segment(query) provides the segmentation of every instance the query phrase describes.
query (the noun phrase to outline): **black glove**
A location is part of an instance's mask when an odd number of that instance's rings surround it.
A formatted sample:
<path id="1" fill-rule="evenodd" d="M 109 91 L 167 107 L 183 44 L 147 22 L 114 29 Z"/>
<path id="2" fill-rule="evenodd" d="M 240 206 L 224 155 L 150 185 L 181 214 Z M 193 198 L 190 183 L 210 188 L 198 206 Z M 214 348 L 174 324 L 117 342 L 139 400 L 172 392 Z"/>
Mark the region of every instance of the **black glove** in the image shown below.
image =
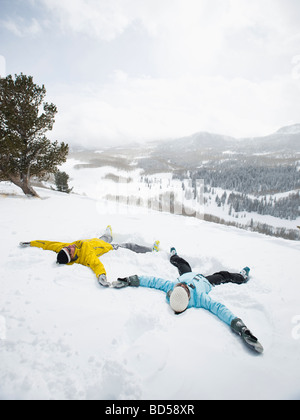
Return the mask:
<path id="1" fill-rule="evenodd" d="M 136 275 L 132 276 L 123 278 L 118 278 L 117 281 L 113 282 L 112 285 L 113 287 L 118 289 L 131 286 L 132 287 L 138 287 L 140 286 L 140 282 L 138 276 Z"/>
<path id="2" fill-rule="evenodd" d="M 240 318 L 235 318 L 231 323 L 231 327 L 233 331 L 240 335 L 246 344 L 253 350 L 257 351 L 258 353 L 262 353 L 264 349 L 257 339 L 246 326 Z"/>

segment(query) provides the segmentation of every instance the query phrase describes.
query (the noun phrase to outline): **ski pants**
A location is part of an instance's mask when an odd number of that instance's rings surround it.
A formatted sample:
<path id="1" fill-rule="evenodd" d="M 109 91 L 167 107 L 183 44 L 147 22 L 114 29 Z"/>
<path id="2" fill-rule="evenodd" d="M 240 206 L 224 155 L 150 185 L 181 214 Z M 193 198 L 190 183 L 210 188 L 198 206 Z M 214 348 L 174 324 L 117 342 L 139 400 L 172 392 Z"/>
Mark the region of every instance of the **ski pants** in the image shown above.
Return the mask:
<path id="1" fill-rule="evenodd" d="M 122 244 L 118 244 L 114 245 L 113 243 L 114 249 L 123 248 L 125 248 L 130 250 L 136 253 L 145 253 L 152 252 L 152 248 L 135 244 L 131 243 L 126 243 Z M 104 235 L 100 237 L 100 239 L 106 242 L 111 244 L 113 238 L 108 234 L 104 234 Z"/>
<path id="2" fill-rule="evenodd" d="M 204 276 L 210 283 L 210 284 L 214 286 L 226 283 L 232 283 L 241 284 L 247 282 L 242 275 L 237 273 L 230 273 L 226 271 L 221 271 L 210 276 Z M 188 262 L 183 259 L 177 255 L 173 255 L 170 260 L 171 264 L 178 268 L 180 276 L 186 273 L 193 272 Z"/>

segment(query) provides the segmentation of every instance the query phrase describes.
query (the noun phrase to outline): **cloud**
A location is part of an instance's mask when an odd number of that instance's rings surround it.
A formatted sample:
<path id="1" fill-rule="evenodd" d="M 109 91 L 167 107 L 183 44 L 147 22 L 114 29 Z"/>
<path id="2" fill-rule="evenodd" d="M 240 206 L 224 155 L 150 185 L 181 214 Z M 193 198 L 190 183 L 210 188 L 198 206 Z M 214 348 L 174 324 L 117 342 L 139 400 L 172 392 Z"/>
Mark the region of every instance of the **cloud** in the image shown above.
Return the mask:
<path id="1" fill-rule="evenodd" d="M 61 29 L 64 33 L 69 31 L 86 35 L 90 37 L 106 41 L 110 41 L 114 39 L 122 33 L 132 20 L 125 9 L 127 3 L 117 0 L 111 0 L 107 1 L 99 0 L 39 0 L 52 15 L 54 17 L 54 21 L 58 21 Z"/>
<path id="2" fill-rule="evenodd" d="M 118 36 L 132 23 L 138 19 L 152 36 L 160 36 L 170 33 L 175 34 L 184 29 L 184 35 L 195 34 L 200 34 L 209 27 L 219 31 L 228 28 L 239 29 L 263 26 L 278 28 L 279 22 L 285 31 L 293 21 L 295 27 L 300 11 L 298 0 L 264 0 L 263 4 L 260 0 L 211 0 L 166 0 L 162 1 L 158 0 L 56 0 L 34 0 L 41 4 L 59 20 L 63 26 L 77 32 L 111 39 Z"/>
<path id="3" fill-rule="evenodd" d="M 59 111 L 52 135 L 72 143 L 93 145 L 138 140 L 143 141 L 162 138 L 183 136 L 202 130 L 218 132 L 239 137 L 267 134 L 288 123 L 299 122 L 299 71 L 300 11 L 299 0 L 200 0 L 30 0 L 31 11 L 19 18 L 5 18 L 6 29 L 18 36 L 40 36 L 41 44 L 47 41 L 47 49 L 40 54 L 32 40 L 29 70 L 41 77 Z"/>
<path id="4" fill-rule="evenodd" d="M 171 76 L 184 73 L 221 74 L 230 77 L 249 77 L 258 78 L 261 71 L 265 75 L 273 69 L 280 72 L 283 64 L 278 62 L 281 55 L 295 55 L 300 36 L 298 23 L 300 18 L 300 8 L 295 0 L 240 0 L 108 0 L 35 0 L 43 5 L 52 19 L 54 26 L 57 21 L 63 34 L 74 33 L 102 41 L 111 42 L 121 37 L 125 32 L 137 26 L 152 39 L 154 47 L 149 53 L 156 66 L 158 73 Z"/>
<path id="5" fill-rule="evenodd" d="M 73 32 L 80 33 L 85 35 L 103 40 L 110 41 L 121 35 L 130 25 L 139 21 L 151 35 L 157 35 L 160 31 L 162 22 L 167 22 L 169 17 L 176 15 L 179 6 L 183 5 L 183 0 L 166 0 L 162 1 L 158 0 L 88 0 L 34 0 L 38 3 L 42 4 L 48 12 L 52 14 L 54 21 L 58 20 L 63 31 L 71 30 Z"/>
<path id="6" fill-rule="evenodd" d="M 20 18 L 13 19 L 7 18 L 9 19 L 3 20 L 1 22 L 2 26 L 6 29 L 11 32 L 15 35 L 19 37 L 34 36 L 41 32 L 41 26 L 39 22 L 34 18 L 28 21 L 26 19 Z"/>
<path id="7" fill-rule="evenodd" d="M 239 137 L 269 134 L 287 123 L 297 123 L 300 107 L 296 105 L 300 92 L 300 84 L 290 76 L 282 79 L 263 82 L 251 82 L 244 79 L 229 80 L 222 77 L 164 79 L 142 78 L 132 78 L 119 71 L 109 84 L 101 87 L 91 86 L 83 89 L 77 86 L 72 88 L 60 88 L 60 93 L 55 94 L 59 111 L 54 134 L 74 144 L 83 144 L 95 147 L 117 144 L 121 142 L 138 141 L 142 142 L 156 139 L 175 138 L 203 130 Z"/>
<path id="8" fill-rule="evenodd" d="M 158 48 L 160 52 L 160 62 L 165 66 L 164 70 L 168 72 L 168 67 L 173 69 L 173 73 L 187 73 L 211 75 L 223 75 L 227 77 L 242 77 L 256 79 L 262 76 L 264 78 L 281 71 L 289 59 L 287 55 L 295 55 L 295 49 L 299 47 L 299 26 L 291 25 L 291 14 L 286 11 L 288 1 L 278 0 L 254 0 L 250 2 L 246 0 L 201 0 L 191 0 L 187 2 L 177 2 L 177 8 L 173 9 L 166 17 L 156 18 L 156 31 L 159 35 L 160 41 Z M 148 23 L 143 20 L 145 27 Z"/>
<path id="9" fill-rule="evenodd" d="M 83 0 L 31 0 L 33 17 L 27 16 L 4 20 L 3 25 L 17 36 L 37 35 L 42 30 L 60 32 L 65 39 L 71 39 L 75 33 L 85 39 L 87 44 L 89 39 L 100 43 L 111 43 L 113 47 L 124 38 L 127 31 L 138 37 L 147 37 L 150 41 L 143 48 L 149 48 L 149 61 L 152 69 L 156 69 L 156 74 L 171 77 L 182 75 L 222 75 L 229 78 L 243 77 L 254 80 L 270 77 L 285 70 L 292 57 L 300 53 L 299 48 L 300 34 L 299 27 L 300 13 L 299 0 L 227 0 Z M 144 74 L 152 75 L 151 70 L 144 68 Z M 124 53 L 129 46 L 124 43 Z M 140 32 L 133 33 L 138 27 Z"/>

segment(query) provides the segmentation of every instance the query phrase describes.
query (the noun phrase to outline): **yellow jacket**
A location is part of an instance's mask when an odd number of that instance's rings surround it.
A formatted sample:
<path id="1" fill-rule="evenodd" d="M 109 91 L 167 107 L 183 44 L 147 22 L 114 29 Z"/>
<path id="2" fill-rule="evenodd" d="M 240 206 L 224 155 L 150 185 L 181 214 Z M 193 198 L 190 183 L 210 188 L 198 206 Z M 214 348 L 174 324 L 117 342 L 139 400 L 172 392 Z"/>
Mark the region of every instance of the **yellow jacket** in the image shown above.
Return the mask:
<path id="1" fill-rule="evenodd" d="M 113 249 L 112 245 L 101 240 L 97 238 L 86 240 L 80 240 L 70 243 L 55 242 L 39 240 L 30 242 L 30 246 L 41 248 L 45 250 L 50 250 L 58 253 L 65 247 L 72 245 L 76 245 L 76 248 L 74 257 L 75 261 L 72 261 L 66 265 L 71 265 L 75 263 L 90 267 L 93 270 L 97 277 L 102 274 L 106 274 L 106 272 L 103 264 L 100 262 L 99 257 Z"/>

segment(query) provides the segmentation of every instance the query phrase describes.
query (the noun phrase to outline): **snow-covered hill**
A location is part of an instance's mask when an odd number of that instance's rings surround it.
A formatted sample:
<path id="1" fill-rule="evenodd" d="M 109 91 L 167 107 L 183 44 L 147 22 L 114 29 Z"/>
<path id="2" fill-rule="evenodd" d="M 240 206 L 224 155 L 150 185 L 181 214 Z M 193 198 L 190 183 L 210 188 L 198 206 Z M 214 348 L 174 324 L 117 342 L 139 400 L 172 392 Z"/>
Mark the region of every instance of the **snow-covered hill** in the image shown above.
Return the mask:
<path id="1" fill-rule="evenodd" d="M 280 128 L 277 132 L 277 133 L 282 134 L 300 134 L 300 124 L 295 124 L 287 126 Z"/>
<path id="2" fill-rule="evenodd" d="M 0 307 L 0 399 L 210 399 L 300 399 L 300 304 L 299 255 L 300 243 L 265 236 L 190 218 L 123 206 L 96 199 L 73 194 L 69 195 L 38 189 L 41 199 L 28 199 L 9 185 L 0 183 L 1 226 Z M 112 224 L 115 242 L 130 241 L 149 245 L 159 238 L 161 242 L 161 253 L 138 255 L 124 249 L 108 253 L 101 258 L 106 267 L 110 282 L 120 276 L 135 274 L 155 275 L 176 280 L 177 273 L 168 260 L 169 246 L 175 246 L 180 254 L 189 260 L 195 271 L 210 274 L 221 269 L 237 271 L 248 264 L 251 269 L 251 280 L 245 285 L 223 285 L 214 289 L 210 295 L 226 304 L 259 338 L 265 349 L 263 356 L 251 353 L 228 327 L 205 310 L 191 309 L 179 316 L 175 316 L 166 303 L 164 293 L 155 290 L 137 289 L 116 290 L 100 288 L 92 271 L 83 266 L 59 267 L 55 264 L 55 254 L 35 248 L 20 249 L 18 242 L 39 239 L 68 241 L 99 236 L 108 224 Z"/>

